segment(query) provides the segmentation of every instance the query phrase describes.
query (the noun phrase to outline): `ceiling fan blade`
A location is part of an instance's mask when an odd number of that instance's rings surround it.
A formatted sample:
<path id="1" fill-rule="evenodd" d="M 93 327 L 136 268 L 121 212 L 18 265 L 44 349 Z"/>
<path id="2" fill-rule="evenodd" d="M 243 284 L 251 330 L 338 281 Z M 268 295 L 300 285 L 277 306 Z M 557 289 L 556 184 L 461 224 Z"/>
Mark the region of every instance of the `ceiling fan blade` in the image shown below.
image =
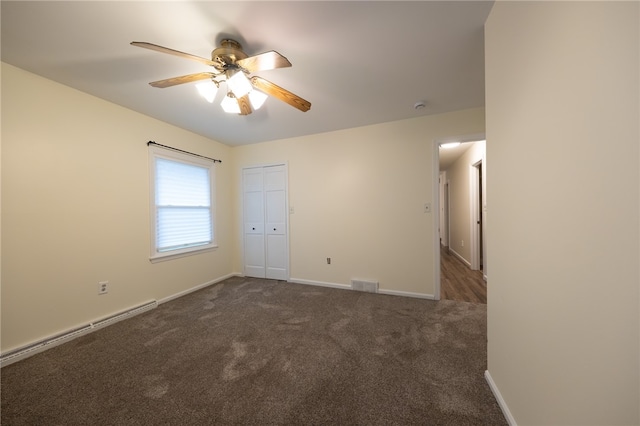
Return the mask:
<path id="1" fill-rule="evenodd" d="M 131 45 L 139 47 L 145 48 L 163 53 L 171 54 L 177 56 L 184 58 L 190 59 L 212 66 L 216 65 L 216 63 L 209 59 L 193 55 L 175 50 L 161 46 L 146 42 L 134 42 L 136 41 L 130 43 Z"/>
<path id="2" fill-rule="evenodd" d="M 249 97 L 248 95 L 245 95 L 237 99 L 237 101 L 240 108 L 240 115 L 247 115 L 251 114 L 252 110 Z"/>
<path id="3" fill-rule="evenodd" d="M 204 73 L 199 73 L 186 75 L 162 80 L 156 81 L 149 83 L 151 86 L 159 88 L 164 88 L 186 83 L 203 80 L 210 79 L 215 75 L 209 72 Z"/>
<path id="4" fill-rule="evenodd" d="M 250 72 L 269 70 L 278 68 L 291 67 L 292 65 L 287 58 L 275 51 L 271 51 L 249 57 L 236 61 L 236 64 Z"/>
<path id="5" fill-rule="evenodd" d="M 252 85 L 257 89 L 275 97 L 304 112 L 308 111 L 311 107 L 311 103 L 300 97 L 260 77 L 254 76 L 251 80 Z"/>

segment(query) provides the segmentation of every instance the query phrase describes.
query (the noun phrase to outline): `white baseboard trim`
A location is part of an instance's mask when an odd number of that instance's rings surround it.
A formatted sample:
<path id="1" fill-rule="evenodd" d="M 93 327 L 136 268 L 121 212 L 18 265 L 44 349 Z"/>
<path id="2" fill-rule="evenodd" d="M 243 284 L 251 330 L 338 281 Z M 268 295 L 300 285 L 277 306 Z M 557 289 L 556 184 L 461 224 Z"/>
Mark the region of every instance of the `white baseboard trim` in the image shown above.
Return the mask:
<path id="1" fill-rule="evenodd" d="M 67 342 L 83 335 L 96 331 L 101 328 L 131 317 L 150 309 L 154 308 L 160 304 L 173 300 L 206 287 L 217 283 L 231 277 L 242 275 L 238 273 L 231 273 L 224 276 L 196 286 L 189 289 L 164 298 L 159 301 L 152 300 L 143 304 L 114 314 L 109 316 L 100 318 L 70 329 L 48 336 L 44 338 L 19 347 L 8 350 L 0 354 L 0 368 Z"/>
<path id="2" fill-rule="evenodd" d="M 303 279 L 295 278 L 290 278 L 288 282 L 307 285 L 327 287 L 354 291 L 350 285 L 344 284 L 326 282 Z M 417 298 L 427 299 L 431 300 L 435 300 L 435 296 L 431 294 L 427 294 L 390 290 L 384 290 L 382 289 L 377 292 L 377 294 L 381 294 L 397 296 Z"/>
<path id="3" fill-rule="evenodd" d="M 450 252 L 451 253 L 460 260 L 466 265 L 470 268 L 471 268 L 471 263 L 468 261 L 461 255 L 454 250 L 450 248 L 449 250 Z"/>
<path id="4" fill-rule="evenodd" d="M 157 304 L 162 304 L 173 300 L 194 292 L 202 289 L 222 281 L 235 276 L 242 276 L 238 273 L 231 273 L 215 279 L 196 286 L 191 288 L 172 295 L 159 300 Z"/>
<path id="5" fill-rule="evenodd" d="M 4 367 L 75 339 L 103 328 L 155 308 L 159 305 L 154 299 L 142 304 L 90 322 L 74 328 L 68 329 L 22 346 L 3 352 L 0 356 L 0 367 Z"/>
<path id="6" fill-rule="evenodd" d="M 0 368 L 49 349 L 88 333 L 143 312 L 147 310 L 215 284 L 235 276 L 245 276 L 241 273 L 234 272 L 166 297 L 158 301 L 154 300 L 130 309 L 88 323 L 22 346 L 3 352 L 0 356 Z M 288 282 L 306 285 L 327 287 L 353 291 L 350 285 L 302 279 L 290 278 Z M 379 290 L 379 294 L 428 299 L 435 300 L 434 295 L 390 290 Z"/>
<path id="7" fill-rule="evenodd" d="M 431 294 L 427 294 L 410 292 L 390 290 L 379 290 L 379 294 L 398 296 L 406 297 L 417 298 L 432 300 L 436 300 L 435 295 Z"/>
<path id="8" fill-rule="evenodd" d="M 288 282 L 299 284 L 334 288 L 347 290 L 351 290 L 350 285 L 318 281 L 310 280 L 295 278 L 289 278 Z"/>
<path id="9" fill-rule="evenodd" d="M 486 370 L 484 375 L 487 382 L 502 411 L 505 418 L 510 426 L 518 426 L 508 407 L 496 385 L 491 376 L 488 370 Z"/>

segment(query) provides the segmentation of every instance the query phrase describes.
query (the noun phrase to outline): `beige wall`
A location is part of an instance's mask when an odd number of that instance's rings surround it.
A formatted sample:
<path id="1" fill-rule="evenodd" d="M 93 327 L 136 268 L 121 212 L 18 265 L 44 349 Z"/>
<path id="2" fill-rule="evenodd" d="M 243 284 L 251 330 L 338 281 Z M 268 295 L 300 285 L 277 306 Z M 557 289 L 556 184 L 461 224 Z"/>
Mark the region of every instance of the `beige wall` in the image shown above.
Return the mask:
<path id="1" fill-rule="evenodd" d="M 232 269 L 231 167 L 230 148 L 2 63 L 2 341 L 3 352 L 112 314 L 153 299 L 161 300 L 231 273 Z M 224 160 L 217 168 L 217 227 L 219 248 L 213 252 L 154 264 L 149 263 L 149 214 L 148 139 Z M 108 295 L 97 296 L 97 283 L 104 280 L 111 282 Z"/>
<path id="2" fill-rule="evenodd" d="M 474 109 L 322 134 L 234 148 L 234 194 L 240 194 L 240 170 L 243 166 L 273 162 L 289 162 L 289 201 L 295 212 L 290 216 L 291 279 L 334 284 L 348 285 L 352 278 L 379 280 L 381 290 L 428 295 L 434 295 L 434 245 L 435 215 L 423 213 L 424 202 L 434 203 L 437 194 L 433 194 L 433 168 L 434 140 L 454 135 L 484 133 L 484 109 Z M 242 248 L 237 246 L 235 270 L 242 271 Z M 234 217 L 240 217 L 241 199 L 236 196 Z M 236 223 L 236 241 L 240 241 L 241 227 Z M 326 257 L 332 257 L 331 265 L 326 264 Z"/>
<path id="3" fill-rule="evenodd" d="M 469 143 L 468 148 L 458 160 L 447 169 L 447 179 L 449 183 L 450 205 L 450 238 L 449 247 L 460 257 L 465 260 L 467 264 L 471 265 L 471 248 L 472 244 L 471 231 L 471 218 L 473 213 L 471 207 L 471 173 L 473 165 L 480 161 L 485 161 L 486 142 L 479 142 Z"/>
<path id="4" fill-rule="evenodd" d="M 290 216 L 291 278 L 315 283 L 348 284 L 351 278 L 378 279 L 382 290 L 426 296 L 434 294 L 434 215 L 422 213 L 424 202 L 433 203 L 433 141 L 452 135 L 484 132 L 484 109 L 476 109 L 306 137 L 231 148 L 2 63 L 2 255 L 2 353 L 155 299 L 161 301 L 242 270 L 240 173 L 242 166 L 285 161 L 289 166 L 289 202 L 296 212 Z M 219 248 L 212 252 L 153 264 L 149 262 L 149 224 L 148 139 L 224 160 L 217 168 L 217 229 Z M 97 282 L 109 280 L 109 294 L 98 297 Z M 332 265 L 326 265 L 326 257 L 332 257 Z"/>
<path id="5" fill-rule="evenodd" d="M 639 4 L 635 2 L 496 2 L 486 25 L 486 92 L 488 183 L 488 250 L 491 266 L 488 300 L 488 371 L 518 425 L 631 425 L 640 423 L 639 406 L 639 210 Z"/>

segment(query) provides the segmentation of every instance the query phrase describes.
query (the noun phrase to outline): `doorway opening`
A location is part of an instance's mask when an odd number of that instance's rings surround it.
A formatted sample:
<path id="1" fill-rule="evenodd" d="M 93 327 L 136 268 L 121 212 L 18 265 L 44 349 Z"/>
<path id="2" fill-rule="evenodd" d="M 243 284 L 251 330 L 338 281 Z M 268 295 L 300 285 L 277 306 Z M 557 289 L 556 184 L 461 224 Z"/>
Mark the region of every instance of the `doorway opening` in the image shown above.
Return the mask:
<path id="1" fill-rule="evenodd" d="M 485 229 L 486 203 L 485 190 L 486 186 L 485 145 L 484 135 L 480 134 L 435 141 L 434 148 L 434 189 L 439 195 L 433 199 L 437 202 L 435 224 L 438 230 L 435 234 L 434 243 L 436 266 L 436 280 L 435 299 L 450 299 L 476 303 L 486 303 L 486 264 L 487 266 Z M 455 150 L 443 150 L 440 145 L 456 140 L 461 143 Z"/>
<path id="2" fill-rule="evenodd" d="M 483 216 L 484 202 L 482 159 L 475 163 L 471 165 L 470 172 L 469 195 L 470 193 L 470 228 L 471 232 L 470 239 L 471 248 L 470 255 L 470 266 L 472 270 L 484 270 L 484 254 L 485 250 L 484 243 L 484 220 Z"/>

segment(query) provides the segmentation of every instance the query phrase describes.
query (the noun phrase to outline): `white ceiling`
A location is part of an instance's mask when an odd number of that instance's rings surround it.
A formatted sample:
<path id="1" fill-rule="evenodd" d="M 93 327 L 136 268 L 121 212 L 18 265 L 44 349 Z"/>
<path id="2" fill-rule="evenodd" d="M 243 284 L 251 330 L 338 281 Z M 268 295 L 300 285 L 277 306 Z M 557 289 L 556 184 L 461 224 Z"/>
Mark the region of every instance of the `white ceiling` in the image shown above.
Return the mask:
<path id="1" fill-rule="evenodd" d="M 232 146 L 318 133 L 476 107 L 484 106 L 484 68 L 483 27 L 493 1 L 356 1 L 352 2 L 320 1 L 275 2 L 263 1 L 207 2 L 97 1 L 1 1 L 1 61 Z M 193 83 L 161 89 L 150 87 L 147 82 L 213 69 L 198 62 L 131 46 L 130 41 L 145 41 L 210 59 L 210 53 L 225 36 L 239 40 L 249 56 L 274 49 L 288 58 L 294 67 L 255 73 L 312 102 L 311 110 L 304 113 L 275 98 L 269 98 L 263 108 L 248 116 L 230 115 L 199 97 Z M 413 104 L 423 100 L 427 107 L 416 111 Z"/>

